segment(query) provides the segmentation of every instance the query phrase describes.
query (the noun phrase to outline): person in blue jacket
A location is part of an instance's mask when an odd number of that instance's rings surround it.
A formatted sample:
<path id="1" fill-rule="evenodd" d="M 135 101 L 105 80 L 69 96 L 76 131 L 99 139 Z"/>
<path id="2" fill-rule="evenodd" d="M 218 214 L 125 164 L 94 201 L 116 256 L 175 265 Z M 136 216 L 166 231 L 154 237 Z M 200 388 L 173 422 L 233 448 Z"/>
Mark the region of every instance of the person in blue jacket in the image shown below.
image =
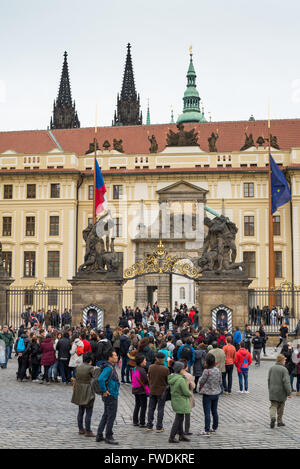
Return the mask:
<path id="1" fill-rule="evenodd" d="M 236 327 L 236 328 L 233 338 L 233 345 L 235 346 L 236 350 L 239 350 L 241 341 L 241 332 L 239 331 L 239 327 Z"/>
<path id="2" fill-rule="evenodd" d="M 113 437 L 113 425 L 117 414 L 119 390 L 120 385 L 116 369 L 116 365 L 118 362 L 118 357 L 116 352 L 111 348 L 107 353 L 107 365 L 100 374 L 98 379 L 100 390 L 102 394 L 102 399 L 104 403 L 104 413 L 101 419 L 98 429 L 96 439 L 97 442 L 105 441 L 107 443 L 115 445 L 119 444 Z M 106 426 L 106 438 L 102 435 Z"/>
<path id="3" fill-rule="evenodd" d="M 188 372 L 190 372 L 191 368 L 195 361 L 195 353 L 193 345 L 193 339 L 190 337 L 188 337 L 183 345 L 180 346 L 177 352 L 177 358 L 178 362 L 182 357 L 182 359 L 186 359 L 188 363 Z"/>

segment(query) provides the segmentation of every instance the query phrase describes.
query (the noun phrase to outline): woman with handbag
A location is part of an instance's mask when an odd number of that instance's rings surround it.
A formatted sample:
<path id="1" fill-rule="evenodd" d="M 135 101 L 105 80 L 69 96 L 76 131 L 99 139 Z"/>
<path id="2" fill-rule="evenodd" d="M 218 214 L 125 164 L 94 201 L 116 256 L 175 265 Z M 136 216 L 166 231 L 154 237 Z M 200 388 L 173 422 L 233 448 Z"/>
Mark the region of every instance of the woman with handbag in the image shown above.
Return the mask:
<path id="1" fill-rule="evenodd" d="M 208 353 L 205 359 L 205 368 L 199 382 L 199 391 L 203 396 L 203 407 L 205 419 L 205 428 L 201 435 L 208 436 L 212 433 L 216 433 L 218 426 L 218 414 L 217 409 L 219 396 L 221 392 L 222 379 L 222 375 L 219 369 L 215 365 L 215 356 L 210 353 Z M 212 429 L 210 429 L 211 419 L 211 412 L 213 417 L 213 424 Z"/>
<path id="2" fill-rule="evenodd" d="M 135 406 L 133 414 L 133 425 L 138 426 L 142 428 L 146 427 L 145 419 L 147 407 L 147 398 L 150 393 L 148 384 L 148 379 L 147 374 L 145 370 L 146 364 L 146 358 L 144 354 L 138 353 L 135 357 L 135 361 L 136 365 L 132 371 L 132 392 L 135 397 Z"/>

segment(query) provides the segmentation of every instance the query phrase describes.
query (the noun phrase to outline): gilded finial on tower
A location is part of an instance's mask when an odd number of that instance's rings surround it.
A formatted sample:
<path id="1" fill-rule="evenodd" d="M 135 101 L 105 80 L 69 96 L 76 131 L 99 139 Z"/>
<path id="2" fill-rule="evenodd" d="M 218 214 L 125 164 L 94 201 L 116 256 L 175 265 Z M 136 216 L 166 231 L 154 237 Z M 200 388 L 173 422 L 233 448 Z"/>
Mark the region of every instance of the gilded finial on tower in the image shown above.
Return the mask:
<path id="1" fill-rule="evenodd" d="M 193 54 L 192 49 L 192 44 L 189 48 L 190 56 L 194 55 Z"/>

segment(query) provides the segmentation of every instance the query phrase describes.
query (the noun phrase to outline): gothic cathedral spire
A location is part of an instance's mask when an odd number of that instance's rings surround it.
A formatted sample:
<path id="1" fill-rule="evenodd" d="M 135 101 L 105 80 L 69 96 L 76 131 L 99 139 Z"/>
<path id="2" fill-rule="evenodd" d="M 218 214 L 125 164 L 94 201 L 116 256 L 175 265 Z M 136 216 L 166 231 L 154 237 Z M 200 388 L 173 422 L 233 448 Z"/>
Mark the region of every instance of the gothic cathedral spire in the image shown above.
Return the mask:
<path id="1" fill-rule="evenodd" d="M 76 128 L 80 128 L 80 124 L 77 113 L 75 109 L 75 101 L 72 103 L 71 89 L 70 84 L 68 67 L 67 58 L 67 51 L 64 54 L 64 60 L 59 90 L 58 97 L 54 102 L 53 111 L 53 120 L 51 116 L 50 127 L 52 129 L 59 129 Z"/>
<path id="2" fill-rule="evenodd" d="M 127 46 L 127 55 L 124 74 L 121 95 L 117 97 L 117 111 L 115 111 L 114 118 L 112 125 L 115 126 L 142 125 L 142 112 L 140 112 L 140 97 L 136 93 L 132 63 L 131 52 L 130 53 L 131 46 L 129 43 Z"/>

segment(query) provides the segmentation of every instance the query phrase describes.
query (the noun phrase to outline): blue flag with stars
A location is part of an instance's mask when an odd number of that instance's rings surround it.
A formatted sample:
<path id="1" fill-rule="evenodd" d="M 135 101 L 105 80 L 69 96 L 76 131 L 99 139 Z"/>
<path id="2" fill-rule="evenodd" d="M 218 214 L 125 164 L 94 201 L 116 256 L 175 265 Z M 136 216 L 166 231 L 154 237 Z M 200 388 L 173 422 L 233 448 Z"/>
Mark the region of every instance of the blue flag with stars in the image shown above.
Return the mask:
<path id="1" fill-rule="evenodd" d="M 291 200 L 291 195 L 289 187 L 287 182 L 282 172 L 270 154 L 271 181 L 271 214 L 277 211 L 278 208 L 286 203 Z"/>

